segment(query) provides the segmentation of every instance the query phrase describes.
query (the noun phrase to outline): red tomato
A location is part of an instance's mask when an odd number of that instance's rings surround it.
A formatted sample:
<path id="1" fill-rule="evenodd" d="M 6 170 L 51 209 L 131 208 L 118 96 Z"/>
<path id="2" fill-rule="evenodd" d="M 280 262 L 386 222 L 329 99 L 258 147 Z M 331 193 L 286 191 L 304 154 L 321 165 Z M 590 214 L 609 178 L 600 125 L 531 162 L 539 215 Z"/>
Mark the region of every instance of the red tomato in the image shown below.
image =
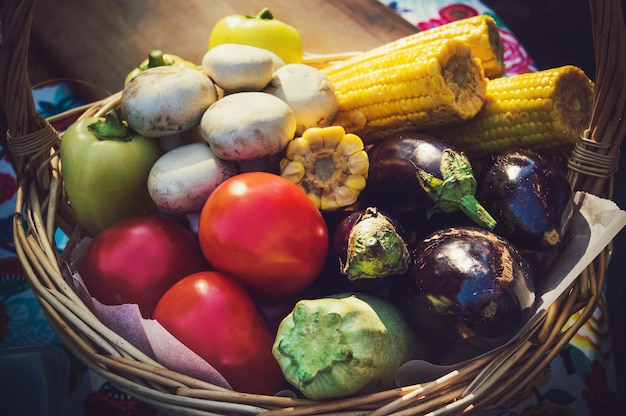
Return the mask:
<path id="1" fill-rule="evenodd" d="M 327 227 L 321 214 L 302 189 L 280 176 L 264 172 L 248 172 L 231 177 L 218 186 L 209 197 L 200 214 L 198 233 L 200 244 L 206 258 L 213 268 L 235 278 L 255 294 L 272 299 L 284 299 L 304 289 L 313 282 L 324 266 L 329 242 Z"/>
<path id="2" fill-rule="evenodd" d="M 79 263 L 78 270 L 83 281 L 90 294 L 103 304 L 114 305 L 130 303 L 138 305 L 143 317 L 150 318 L 155 305 L 166 290 L 183 277 L 196 272 L 210 269 L 200 249 L 197 238 L 193 232 L 173 219 L 162 215 L 152 214 L 133 217 L 115 223 L 98 234 L 89 245 Z"/>
<path id="3" fill-rule="evenodd" d="M 153 316 L 162 326 L 181 342 L 218 370 L 236 391 L 259 394 L 275 394 L 283 386 L 284 380 L 281 370 L 272 354 L 273 337 L 264 319 L 256 307 L 246 289 L 236 281 L 219 272 L 210 271 L 197 273 L 186 277 L 179 281 L 166 292 L 156 306 Z"/>

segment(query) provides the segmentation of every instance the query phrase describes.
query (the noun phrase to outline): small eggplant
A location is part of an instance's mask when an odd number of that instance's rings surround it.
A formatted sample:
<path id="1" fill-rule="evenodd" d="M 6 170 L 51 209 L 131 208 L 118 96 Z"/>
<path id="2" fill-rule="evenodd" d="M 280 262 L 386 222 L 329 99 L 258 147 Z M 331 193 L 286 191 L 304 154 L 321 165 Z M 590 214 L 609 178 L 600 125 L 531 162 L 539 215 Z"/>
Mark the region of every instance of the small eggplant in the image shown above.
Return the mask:
<path id="1" fill-rule="evenodd" d="M 369 207 L 364 210 L 354 212 L 344 218 L 334 230 L 332 243 L 335 254 L 339 261 L 340 272 L 347 277 L 349 281 L 378 281 L 389 276 L 403 274 L 408 270 L 411 260 L 408 246 L 405 239 L 403 230 L 395 219 L 373 207 Z"/>
<path id="2" fill-rule="evenodd" d="M 532 270 L 520 253 L 512 244 L 492 232 L 476 227 L 450 227 L 434 233 L 422 241 L 413 251 L 412 280 L 408 288 L 403 305 L 408 318 L 424 336 L 434 351 L 441 351 L 443 356 L 455 347 L 471 351 L 475 354 L 496 348 L 507 341 L 525 324 L 532 314 L 535 300 L 535 285 Z"/>
<path id="3" fill-rule="evenodd" d="M 562 239 L 568 227 L 574 208 L 571 186 L 564 172 L 555 163 L 535 152 L 528 150 L 513 150 L 499 155 L 483 179 L 478 195 L 479 199 L 485 208 L 490 211 L 499 223 L 493 231 L 504 237 L 520 249 L 537 252 L 547 251 L 555 247 Z"/>
<path id="4" fill-rule="evenodd" d="M 432 200 L 421 186 L 416 173 L 415 166 L 419 166 L 423 169 L 438 177 L 442 177 L 440 165 L 443 152 L 448 146 L 432 136 L 413 132 L 405 132 L 386 139 L 372 148 L 369 152 L 370 163 L 367 186 L 365 192 L 372 203 L 382 209 L 391 208 L 398 211 L 406 211 L 418 208 L 427 208 L 433 205 Z"/>
<path id="5" fill-rule="evenodd" d="M 473 175 L 471 164 L 465 155 L 433 136 L 414 132 L 408 132 L 389 137 L 371 149 L 369 154 L 370 164 L 366 194 L 369 202 L 384 209 L 389 206 L 392 213 L 421 208 L 449 213 L 461 210 L 477 224 L 484 228 L 491 229 L 495 226 L 495 222 L 491 216 L 478 202 L 474 196 L 478 184 Z"/>

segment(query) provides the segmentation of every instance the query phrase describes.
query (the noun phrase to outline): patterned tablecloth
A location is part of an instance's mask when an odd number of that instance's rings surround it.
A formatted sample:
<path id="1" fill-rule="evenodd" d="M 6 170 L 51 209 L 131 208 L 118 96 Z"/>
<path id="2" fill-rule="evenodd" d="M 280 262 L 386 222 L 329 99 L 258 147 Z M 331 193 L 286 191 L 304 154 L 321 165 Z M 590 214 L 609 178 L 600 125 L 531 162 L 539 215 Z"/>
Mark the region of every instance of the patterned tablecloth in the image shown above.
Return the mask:
<path id="1" fill-rule="evenodd" d="M 513 400 L 500 408 L 484 413 L 490 415 L 608 415 L 616 401 L 614 358 L 605 302 L 602 298 L 600 304 L 590 320 L 552 362 L 515 396 Z M 64 347 L 48 325 L 37 301 L 25 281 L 12 241 L 12 219 L 16 188 L 15 177 L 5 149 L 0 148 L 0 349 L 42 345 L 55 345 L 62 351 Z M 505 58 L 508 74 L 522 73 L 535 70 L 532 60 L 510 31 L 488 7 L 476 0 L 464 1 L 437 0 L 382 1 L 418 28 L 424 30 L 457 19 L 481 13 L 491 14 L 498 22 L 505 47 Z M 154 415 L 158 413 L 155 409 L 122 393 L 107 381 L 94 374 L 68 353 L 69 361 L 69 389 L 68 406 L 70 415 Z M 38 110 L 46 117 L 82 103 L 72 90 L 71 84 L 62 83 L 35 89 L 34 94 Z M 58 246 L 63 249 L 64 235 L 58 234 Z M 66 126 L 55 126 L 60 130 Z"/>

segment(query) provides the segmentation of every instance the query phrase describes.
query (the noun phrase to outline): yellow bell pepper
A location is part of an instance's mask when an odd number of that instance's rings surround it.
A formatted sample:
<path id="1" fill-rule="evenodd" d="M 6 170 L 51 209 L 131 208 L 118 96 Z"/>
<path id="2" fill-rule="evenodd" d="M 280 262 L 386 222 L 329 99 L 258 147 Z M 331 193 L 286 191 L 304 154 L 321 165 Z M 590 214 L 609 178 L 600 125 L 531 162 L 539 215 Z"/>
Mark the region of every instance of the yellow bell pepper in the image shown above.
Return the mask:
<path id="1" fill-rule="evenodd" d="M 298 31 L 292 26 L 276 19 L 268 8 L 264 8 L 257 16 L 237 15 L 227 16 L 218 21 L 213 28 L 209 40 L 209 49 L 220 44 L 229 43 L 245 44 L 262 48 L 272 51 L 286 63 L 301 63 L 303 53 L 301 37 Z"/>

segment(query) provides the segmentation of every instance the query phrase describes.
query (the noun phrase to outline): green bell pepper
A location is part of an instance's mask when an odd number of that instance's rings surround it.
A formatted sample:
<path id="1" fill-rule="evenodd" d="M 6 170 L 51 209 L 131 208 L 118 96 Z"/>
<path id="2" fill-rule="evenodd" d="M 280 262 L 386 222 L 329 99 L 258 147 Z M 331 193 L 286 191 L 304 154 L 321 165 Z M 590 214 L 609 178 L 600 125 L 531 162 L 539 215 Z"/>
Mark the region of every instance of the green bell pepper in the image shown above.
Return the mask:
<path id="1" fill-rule="evenodd" d="M 286 63 L 301 63 L 303 52 L 300 33 L 292 26 L 276 19 L 268 8 L 264 8 L 257 16 L 237 15 L 226 16 L 218 21 L 213 28 L 209 40 L 209 49 L 220 44 L 229 43 L 245 44 L 262 48 L 272 51 Z"/>
<path id="2" fill-rule="evenodd" d="M 65 188 L 69 202 L 78 222 L 89 235 L 93 236 L 118 220 L 147 212 L 151 202 L 147 186 L 147 180 L 150 170 L 160 155 L 160 149 L 156 140 L 141 136 L 131 130 L 120 118 L 115 110 L 110 110 L 103 118 L 89 117 L 79 120 L 70 125 L 63 135 L 60 148 L 61 167 Z"/>

